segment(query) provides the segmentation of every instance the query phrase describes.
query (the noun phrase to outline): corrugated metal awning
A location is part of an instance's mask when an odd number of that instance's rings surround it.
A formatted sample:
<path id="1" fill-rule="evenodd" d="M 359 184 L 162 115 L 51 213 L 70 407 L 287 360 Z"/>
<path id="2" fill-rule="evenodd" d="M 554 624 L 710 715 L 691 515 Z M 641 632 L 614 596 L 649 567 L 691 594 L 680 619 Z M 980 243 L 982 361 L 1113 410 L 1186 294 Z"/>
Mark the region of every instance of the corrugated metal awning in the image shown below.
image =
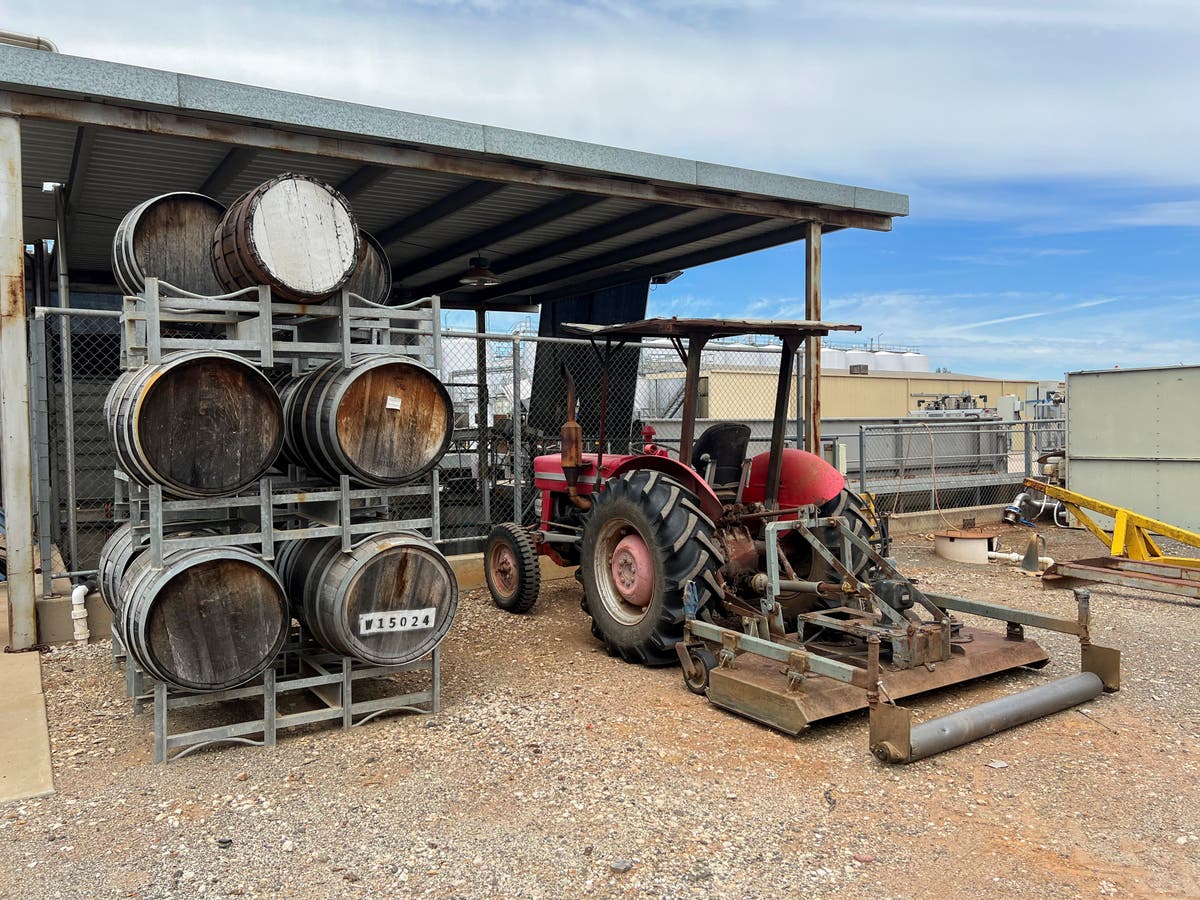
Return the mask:
<path id="1" fill-rule="evenodd" d="M 908 214 L 907 196 L 676 159 L 37 51 L 0 46 L 0 111 L 21 115 L 25 240 L 55 237 L 53 197 L 41 191 L 43 181 L 67 184 L 69 260 L 74 281 L 111 285 L 111 236 L 125 212 L 148 197 L 177 190 L 202 191 L 225 203 L 284 170 L 310 174 L 338 187 L 349 197 L 362 226 L 385 244 L 402 297 L 440 293 L 446 306 L 499 308 L 523 307 L 799 240 L 814 220 L 827 232 L 847 227 L 889 230 L 893 216 Z M 481 251 L 503 282 L 497 287 L 464 287 L 457 279 Z"/>

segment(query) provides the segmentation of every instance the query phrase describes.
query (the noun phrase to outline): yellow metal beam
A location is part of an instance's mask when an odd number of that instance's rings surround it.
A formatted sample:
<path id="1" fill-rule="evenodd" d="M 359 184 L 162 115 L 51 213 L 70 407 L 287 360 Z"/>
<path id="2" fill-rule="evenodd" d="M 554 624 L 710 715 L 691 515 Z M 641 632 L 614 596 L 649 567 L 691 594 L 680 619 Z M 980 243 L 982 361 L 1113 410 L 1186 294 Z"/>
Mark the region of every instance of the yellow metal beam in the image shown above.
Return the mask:
<path id="1" fill-rule="evenodd" d="M 1076 519 L 1110 548 L 1110 555 L 1144 561 L 1160 561 L 1200 569 L 1200 559 L 1173 557 L 1166 557 L 1153 538 L 1151 532 L 1200 549 L 1200 534 L 1137 513 L 1072 491 L 1032 479 L 1024 479 L 1024 485 L 1062 502 Z M 1104 531 L 1091 517 L 1084 513 L 1084 508 L 1114 519 L 1114 529 L 1111 535 Z"/>

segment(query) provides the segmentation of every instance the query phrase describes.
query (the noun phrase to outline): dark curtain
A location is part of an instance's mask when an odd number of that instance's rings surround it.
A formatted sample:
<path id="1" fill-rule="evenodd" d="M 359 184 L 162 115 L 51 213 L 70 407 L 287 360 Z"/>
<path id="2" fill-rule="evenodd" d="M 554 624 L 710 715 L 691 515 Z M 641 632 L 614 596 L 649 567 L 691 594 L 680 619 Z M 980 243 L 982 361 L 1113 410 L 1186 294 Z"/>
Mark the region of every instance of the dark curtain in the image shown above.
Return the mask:
<path id="1" fill-rule="evenodd" d="M 550 435 L 557 435 L 565 417 L 565 388 L 560 368 L 564 362 L 575 382 L 578 400 L 578 417 L 586 439 L 593 440 L 598 437 L 601 393 L 601 357 L 587 345 L 538 344 L 529 413 L 529 426 Z M 649 285 L 648 279 L 628 284 L 566 298 L 541 308 L 539 336 L 563 337 L 562 324 L 571 323 L 608 325 L 645 319 Z M 615 452 L 627 449 L 630 441 L 640 349 L 632 342 L 611 355 L 608 368 L 610 381 L 606 426 L 607 436 Z M 598 348 L 603 351 L 603 343 L 598 341 Z"/>

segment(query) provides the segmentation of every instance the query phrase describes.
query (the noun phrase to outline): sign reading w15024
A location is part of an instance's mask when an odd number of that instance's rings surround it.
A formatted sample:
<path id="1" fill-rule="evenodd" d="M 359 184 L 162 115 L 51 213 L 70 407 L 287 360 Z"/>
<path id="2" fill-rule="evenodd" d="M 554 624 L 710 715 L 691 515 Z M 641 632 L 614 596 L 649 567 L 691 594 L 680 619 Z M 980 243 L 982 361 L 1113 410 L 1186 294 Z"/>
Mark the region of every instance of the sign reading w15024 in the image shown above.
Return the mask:
<path id="1" fill-rule="evenodd" d="M 359 616 L 359 634 L 363 636 L 380 633 L 429 629 L 436 624 L 436 608 L 425 609 L 404 610 L 363 614 Z"/>

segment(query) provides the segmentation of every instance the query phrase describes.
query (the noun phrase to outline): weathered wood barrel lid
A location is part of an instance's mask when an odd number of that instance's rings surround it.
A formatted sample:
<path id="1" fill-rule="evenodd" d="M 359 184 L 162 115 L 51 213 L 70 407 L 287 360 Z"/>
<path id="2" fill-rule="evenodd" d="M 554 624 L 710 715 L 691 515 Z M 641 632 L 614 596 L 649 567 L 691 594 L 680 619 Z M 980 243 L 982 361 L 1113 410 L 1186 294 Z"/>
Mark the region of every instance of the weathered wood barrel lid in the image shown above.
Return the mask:
<path id="1" fill-rule="evenodd" d="M 118 628 L 129 652 L 156 678 L 186 689 L 206 691 L 227 689 L 249 681 L 270 665 L 281 649 L 290 627 L 290 614 L 284 590 L 273 568 L 256 555 L 238 546 L 180 551 L 166 555 L 163 569 L 152 569 L 148 550 L 135 558 L 122 581 Z"/>
<path id="2" fill-rule="evenodd" d="M 432 543 L 417 534 L 385 533 L 370 538 L 356 547 L 353 559 L 341 574 L 344 586 L 341 591 L 345 610 L 344 621 L 355 657 L 384 664 L 416 660 L 439 645 L 452 624 L 458 601 L 457 580 L 448 562 Z M 410 621 L 403 623 L 407 628 L 398 628 L 406 615 Z"/>
<path id="3" fill-rule="evenodd" d="M 160 483 L 169 494 L 192 497 L 218 496 L 238 491 L 257 480 L 275 462 L 283 443 L 282 409 L 279 398 L 266 376 L 250 362 L 231 353 L 216 351 L 179 351 L 163 355 L 161 363 L 126 372 L 114 383 L 104 407 L 119 461 L 129 475 L 142 484 Z"/>
<path id="4" fill-rule="evenodd" d="M 287 542 L 279 551 L 276 562 L 296 612 L 310 635 L 329 650 L 379 665 L 397 665 L 420 658 L 437 646 L 451 627 L 458 603 L 458 583 L 448 562 L 432 542 L 417 533 L 384 532 L 358 542 L 349 553 L 342 553 L 339 538 Z"/>
<path id="5" fill-rule="evenodd" d="M 360 228 L 360 253 L 358 263 L 346 286 L 348 290 L 373 303 L 386 304 L 390 296 L 393 282 L 390 262 L 383 246 L 370 234 Z"/>
<path id="6" fill-rule="evenodd" d="M 433 372 L 411 359 L 398 356 L 362 355 L 354 357 L 350 369 L 333 361 L 281 384 L 287 457 L 330 479 L 344 473 L 359 483 L 378 485 L 399 484 L 419 477 L 435 467 L 448 448 L 453 435 L 453 407 L 449 392 Z"/>
<path id="7" fill-rule="evenodd" d="M 212 267 L 217 279 L 227 291 L 268 283 L 281 298 L 303 303 L 326 299 L 345 285 L 360 261 L 360 234 L 348 201 L 337 190 L 310 176 L 284 172 L 246 193 L 232 204 L 212 235 Z"/>
<path id="8" fill-rule="evenodd" d="M 114 236 L 112 250 L 112 269 L 117 283 L 128 296 L 144 291 L 146 277 L 153 277 L 190 293 L 208 296 L 221 293 L 222 289 L 213 272 L 211 261 L 211 244 L 213 232 L 225 213 L 225 207 L 211 197 L 191 192 L 173 192 L 151 198 L 130 210 L 121 221 Z M 165 294 L 171 293 L 168 288 L 162 288 Z"/>

